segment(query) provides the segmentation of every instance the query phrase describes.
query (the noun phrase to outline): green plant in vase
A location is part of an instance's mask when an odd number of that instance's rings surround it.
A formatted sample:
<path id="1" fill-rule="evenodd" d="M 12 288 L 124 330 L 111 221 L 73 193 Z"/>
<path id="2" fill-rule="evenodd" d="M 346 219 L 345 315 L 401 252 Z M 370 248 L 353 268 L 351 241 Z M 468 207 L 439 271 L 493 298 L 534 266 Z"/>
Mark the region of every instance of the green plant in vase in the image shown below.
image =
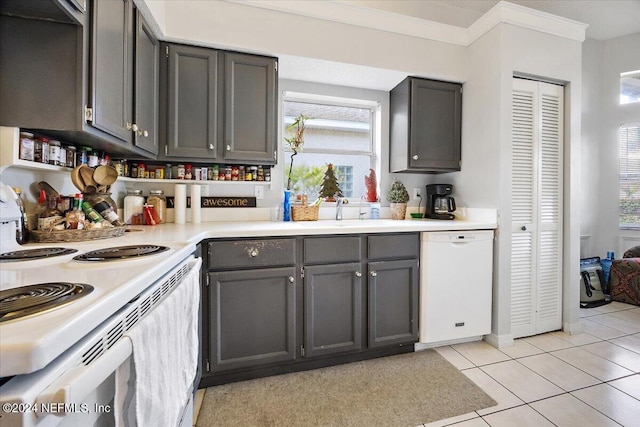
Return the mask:
<path id="1" fill-rule="evenodd" d="M 285 139 L 291 152 L 289 170 L 286 190 L 291 190 L 294 157 L 302 150 L 304 143 L 304 134 L 306 127 L 306 123 L 307 117 L 300 113 L 295 119 L 286 129 L 289 134 Z"/>
<path id="2" fill-rule="evenodd" d="M 402 182 L 396 179 L 394 179 L 387 193 L 387 199 L 390 203 L 391 213 L 392 219 L 401 220 L 405 219 L 406 213 L 407 203 L 410 197 L 406 188 Z"/>

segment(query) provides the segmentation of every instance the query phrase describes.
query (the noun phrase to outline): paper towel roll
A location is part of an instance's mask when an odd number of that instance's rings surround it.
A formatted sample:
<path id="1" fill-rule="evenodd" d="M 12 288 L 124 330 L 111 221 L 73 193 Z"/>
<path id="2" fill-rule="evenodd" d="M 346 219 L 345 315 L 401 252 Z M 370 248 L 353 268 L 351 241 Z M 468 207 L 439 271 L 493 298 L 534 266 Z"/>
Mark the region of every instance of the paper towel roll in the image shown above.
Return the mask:
<path id="1" fill-rule="evenodd" d="M 174 192 L 174 222 L 177 224 L 184 224 L 186 221 L 186 184 L 176 184 Z"/>
<path id="2" fill-rule="evenodd" d="M 201 223 L 201 185 L 192 184 L 191 187 L 191 223 Z"/>

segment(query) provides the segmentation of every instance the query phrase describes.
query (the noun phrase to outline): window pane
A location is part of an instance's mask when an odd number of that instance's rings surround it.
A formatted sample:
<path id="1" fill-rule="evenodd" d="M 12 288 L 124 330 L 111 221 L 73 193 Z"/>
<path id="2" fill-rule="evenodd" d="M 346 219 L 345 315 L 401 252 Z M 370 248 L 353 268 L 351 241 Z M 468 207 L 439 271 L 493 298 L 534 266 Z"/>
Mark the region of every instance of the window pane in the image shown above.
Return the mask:
<path id="1" fill-rule="evenodd" d="M 620 226 L 625 228 L 634 227 L 640 227 L 640 127 L 620 127 L 620 151 L 619 155 L 620 159 L 620 222 Z"/>
<path id="2" fill-rule="evenodd" d="M 358 198 L 365 194 L 364 177 L 372 166 L 373 152 L 373 112 L 371 108 L 354 106 L 332 105 L 311 102 L 285 101 L 283 106 L 284 116 L 284 135 L 289 136 L 286 127 L 292 123 L 298 115 L 303 114 L 308 118 L 305 123 L 304 144 L 302 150 L 294 157 L 291 188 L 296 194 L 306 192 L 311 200 L 317 198 L 328 163 L 333 164 L 338 178 L 340 188 L 344 196 Z M 285 158 L 286 164 L 285 185 L 288 178 L 291 151 L 285 142 Z"/>
<path id="3" fill-rule="evenodd" d="M 640 70 L 636 71 L 623 73 L 620 76 L 620 104 L 626 104 L 640 102 Z"/>

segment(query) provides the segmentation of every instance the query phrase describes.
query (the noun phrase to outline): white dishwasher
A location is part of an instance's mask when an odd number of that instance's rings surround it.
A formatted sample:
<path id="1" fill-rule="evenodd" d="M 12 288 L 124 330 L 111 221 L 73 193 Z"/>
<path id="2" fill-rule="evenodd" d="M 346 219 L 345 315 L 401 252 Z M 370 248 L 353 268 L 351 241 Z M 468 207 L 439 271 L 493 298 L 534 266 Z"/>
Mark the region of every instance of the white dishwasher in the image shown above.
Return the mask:
<path id="1" fill-rule="evenodd" d="M 491 332 L 492 289 L 493 251 L 493 230 L 479 230 L 477 231 L 445 232 L 424 232 L 421 237 L 421 286 L 420 309 L 420 343 L 429 343 L 460 341 L 470 338 L 480 337 Z"/>

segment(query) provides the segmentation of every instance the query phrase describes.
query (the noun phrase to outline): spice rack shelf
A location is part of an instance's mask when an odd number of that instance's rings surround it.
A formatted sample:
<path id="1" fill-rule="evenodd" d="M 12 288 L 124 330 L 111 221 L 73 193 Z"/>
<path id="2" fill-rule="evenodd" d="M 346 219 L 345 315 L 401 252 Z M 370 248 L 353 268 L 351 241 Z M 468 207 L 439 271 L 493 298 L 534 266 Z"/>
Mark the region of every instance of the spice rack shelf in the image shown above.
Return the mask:
<path id="1" fill-rule="evenodd" d="M 233 186 L 260 185 L 271 187 L 271 181 L 228 181 L 206 180 L 192 180 L 170 179 L 141 178 L 123 177 L 118 177 L 119 181 L 129 182 L 150 183 L 157 183 L 189 184 L 208 185 L 229 185 Z"/>

